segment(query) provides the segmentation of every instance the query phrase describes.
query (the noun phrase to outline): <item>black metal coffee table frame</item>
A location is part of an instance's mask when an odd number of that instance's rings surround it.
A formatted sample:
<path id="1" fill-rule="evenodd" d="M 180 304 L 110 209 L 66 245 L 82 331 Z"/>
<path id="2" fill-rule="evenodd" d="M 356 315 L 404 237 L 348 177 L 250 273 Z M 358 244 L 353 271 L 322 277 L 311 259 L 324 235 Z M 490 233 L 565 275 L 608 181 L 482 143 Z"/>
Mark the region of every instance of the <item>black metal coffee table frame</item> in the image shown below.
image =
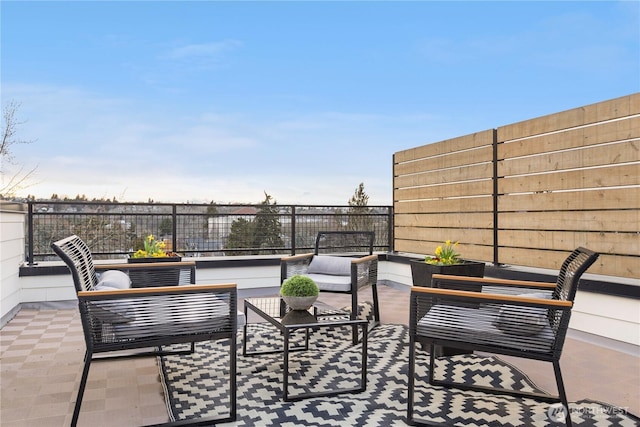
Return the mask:
<path id="1" fill-rule="evenodd" d="M 295 401 L 313 397 L 331 396 L 346 393 L 356 394 L 366 390 L 367 361 L 367 334 L 368 320 L 350 320 L 348 312 L 338 310 L 321 302 L 316 302 L 311 311 L 290 310 L 280 297 L 268 297 L 264 298 L 248 298 L 244 300 L 244 312 L 246 320 L 243 331 L 243 356 L 248 356 L 283 352 L 283 401 Z M 293 351 L 309 350 L 309 331 L 321 328 L 353 325 L 362 327 L 362 351 L 360 384 L 356 387 L 303 393 L 290 397 L 288 390 L 289 386 L 289 353 Z M 247 352 L 247 330 L 249 323 L 248 311 L 253 312 L 276 327 L 282 333 L 284 341 L 282 350 L 275 350 Z M 305 340 L 304 345 L 290 348 L 291 333 L 300 329 L 305 329 Z M 350 335 L 344 339 L 351 339 Z"/>

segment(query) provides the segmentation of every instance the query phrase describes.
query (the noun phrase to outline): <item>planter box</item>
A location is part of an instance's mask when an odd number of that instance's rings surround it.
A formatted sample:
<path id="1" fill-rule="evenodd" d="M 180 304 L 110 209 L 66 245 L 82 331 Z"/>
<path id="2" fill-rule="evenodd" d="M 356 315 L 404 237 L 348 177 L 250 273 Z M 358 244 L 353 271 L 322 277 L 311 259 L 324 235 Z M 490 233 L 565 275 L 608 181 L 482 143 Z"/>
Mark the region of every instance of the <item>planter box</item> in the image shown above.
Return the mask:
<path id="1" fill-rule="evenodd" d="M 485 263 L 481 262 L 463 260 L 463 264 L 447 265 L 435 265 L 426 263 L 421 260 L 410 260 L 411 267 L 413 286 L 432 287 L 431 280 L 433 274 L 440 274 L 475 277 L 484 277 Z M 474 291 L 481 291 L 481 285 L 454 285 L 447 288 L 452 289 Z"/>
<path id="2" fill-rule="evenodd" d="M 138 268 L 129 270 L 129 276 L 132 282 L 132 287 L 137 288 L 166 286 L 178 286 L 180 279 L 180 267 L 163 267 L 161 264 L 171 262 L 180 262 L 182 257 L 176 256 L 172 257 L 152 258 L 128 258 L 127 262 L 131 264 L 154 264 L 154 266 L 149 268 Z"/>

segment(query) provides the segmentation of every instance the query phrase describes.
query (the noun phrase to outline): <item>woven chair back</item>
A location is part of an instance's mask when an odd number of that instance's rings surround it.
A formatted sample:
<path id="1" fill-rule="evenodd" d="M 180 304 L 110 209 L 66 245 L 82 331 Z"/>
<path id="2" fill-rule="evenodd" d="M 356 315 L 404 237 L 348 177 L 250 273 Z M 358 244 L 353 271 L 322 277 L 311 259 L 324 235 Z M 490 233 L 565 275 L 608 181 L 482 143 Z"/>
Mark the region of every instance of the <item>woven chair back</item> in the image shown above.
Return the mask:
<path id="1" fill-rule="evenodd" d="M 67 265 L 71 271 L 75 287 L 77 292 L 94 290 L 97 280 L 91 253 L 87 245 L 75 234 L 64 239 L 54 242 L 51 246 L 54 251 Z"/>
<path id="2" fill-rule="evenodd" d="M 598 258 L 599 254 L 583 247 L 579 247 L 570 254 L 563 263 L 561 267 L 557 278 L 556 287 L 553 294 L 553 298 L 559 300 L 574 301 L 580 279 L 582 275 Z"/>

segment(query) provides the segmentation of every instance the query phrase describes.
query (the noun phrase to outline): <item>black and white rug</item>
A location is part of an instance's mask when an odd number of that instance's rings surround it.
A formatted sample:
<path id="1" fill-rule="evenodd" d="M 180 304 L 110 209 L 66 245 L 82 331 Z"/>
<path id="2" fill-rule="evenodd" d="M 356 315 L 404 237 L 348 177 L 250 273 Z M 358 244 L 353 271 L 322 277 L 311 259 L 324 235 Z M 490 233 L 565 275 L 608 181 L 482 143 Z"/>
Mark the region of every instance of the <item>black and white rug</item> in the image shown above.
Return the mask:
<path id="1" fill-rule="evenodd" d="M 367 388 L 364 392 L 290 402 L 282 402 L 282 354 L 243 357 L 239 341 L 237 375 L 237 421 L 220 425 L 231 426 L 406 426 L 408 351 L 408 328 L 403 325 L 382 325 L 371 331 L 368 337 L 368 365 Z M 550 404 L 531 400 L 430 386 L 424 381 L 416 381 L 416 416 L 435 422 L 458 426 L 541 426 L 564 425 L 563 419 L 558 420 Z M 170 419 L 175 420 L 228 414 L 228 369 L 224 359 L 228 357 L 228 350 L 213 343 L 200 343 L 193 355 L 160 357 L 160 368 Z M 314 331 L 311 338 L 311 351 L 292 353 L 290 365 L 291 372 L 289 394 L 294 395 L 301 391 L 329 389 L 333 387 L 353 387 L 359 378 L 361 347 L 350 345 L 350 328 Z M 530 379 L 516 368 L 497 358 L 474 355 L 460 355 L 439 359 L 437 376 L 519 390 L 540 391 Z M 574 426 L 639 426 L 640 419 L 617 408 L 594 401 L 584 400 L 570 404 Z M 250 325 L 248 342 L 252 350 L 275 348 L 283 343 L 279 333 L 269 324 Z M 422 379 L 426 376 L 427 353 L 422 351 L 419 355 L 424 362 L 417 373 Z"/>

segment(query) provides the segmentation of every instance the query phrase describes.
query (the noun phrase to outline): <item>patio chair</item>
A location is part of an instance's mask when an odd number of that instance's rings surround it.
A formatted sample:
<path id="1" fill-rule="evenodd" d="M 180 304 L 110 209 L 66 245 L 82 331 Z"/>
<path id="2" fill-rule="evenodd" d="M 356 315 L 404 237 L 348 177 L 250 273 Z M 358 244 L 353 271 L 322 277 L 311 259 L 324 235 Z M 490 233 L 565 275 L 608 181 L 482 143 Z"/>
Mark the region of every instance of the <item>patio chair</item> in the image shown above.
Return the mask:
<path id="1" fill-rule="evenodd" d="M 317 284 L 321 292 L 351 294 L 351 320 L 356 319 L 358 315 L 358 291 L 365 287 L 370 286 L 372 290 L 373 308 L 373 321 L 370 328 L 377 326 L 380 322 L 379 306 L 377 288 L 378 257 L 373 252 L 374 232 L 358 231 L 322 231 L 317 234 L 314 253 L 304 254 L 281 258 L 281 283 L 288 278 L 296 274 L 310 276 Z M 353 327 L 353 344 L 359 342 L 357 327 Z"/>
<path id="2" fill-rule="evenodd" d="M 236 345 L 237 323 L 237 290 L 235 284 L 163 286 L 143 288 L 132 288 L 130 279 L 125 272 L 116 269 L 117 265 L 98 276 L 88 246 L 78 237 L 74 235 L 52 243 L 51 247 L 70 269 L 77 294 L 80 314 L 86 345 L 83 370 L 73 413 L 72 426 L 77 424 L 90 367 L 92 361 L 125 357 L 157 356 L 168 354 L 186 354 L 195 352 L 195 342 L 221 340 L 220 344 L 229 346 L 229 364 L 220 368 L 229 372 L 229 417 L 193 421 L 197 424 L 236 420 Z M 171 351 L 163 351 L 162 347 L 175 344 L 191 344 L 189 349 L 180 347 Z M 152 269 L 155 264 L 166 269 L 165 263 L 144 265 L 145 270 Z M 124 270 L 140 268 L 122 263 Z"/>
<path id="3" fill-rule="evenodd" d="M 572 425 L 559 362 L 580 277 L 595 262 L 599 254 L 581 247 L 574 250 L 562 264 L 555 284 L 536 282 L 440 275 L 433 275 L 433 288 L 412 287 L 410 298 L 410 335 L 407 422 L 411 425 L 430 423 L 413 417 L 416 364 L 421 363 L 416 356 L 417 343 L 430 346 L 428 374 L 429 384 L 461 389 L 528 397 L 547 402 L 560 402 L 564 405 L 566 425 Z M 553 364 L 558 392 L 557 396 L 540 393 L 533 393 L 441 381 L 434 378 L 435 348 L 438 344 L 474 351 L 500 354 L 549 362 Z M 482 292 L 463 291 L 447 289 L 447 285 L 478 284 L 483 286 Z M 494 290 L 502 288 L 506 290 L 497 294 Z M 514 295 L 513 289 L 518 289 L 519 295 Z"/>

